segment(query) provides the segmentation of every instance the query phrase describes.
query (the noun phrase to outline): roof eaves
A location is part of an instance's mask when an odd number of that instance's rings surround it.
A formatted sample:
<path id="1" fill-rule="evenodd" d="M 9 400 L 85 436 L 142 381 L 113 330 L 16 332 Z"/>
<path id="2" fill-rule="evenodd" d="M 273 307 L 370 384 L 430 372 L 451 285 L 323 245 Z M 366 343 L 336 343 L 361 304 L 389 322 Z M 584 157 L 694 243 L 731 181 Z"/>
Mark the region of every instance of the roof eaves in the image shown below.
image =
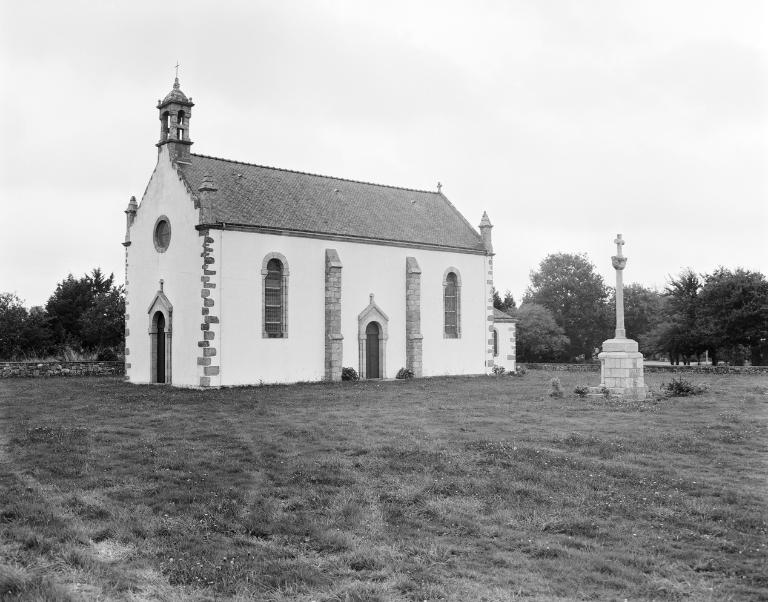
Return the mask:
<path id="1" fill-rule="evenodd" d="M 460 246 L 405 240 L 369 237 L 357 235 L 340 234 L 318 231 L 302 230 L 250 224 L 241 224 L 216 221 L 214 222 L 201 222 L 196 228 L 201 229 L 212 229 L 233 230 L 249 232 L 258 232 L 299 237 L 316 238 L 330 240 L 356 242 L 366 244 L 375 244 L 408 248 L 415 248 L 481 255 L 486 255 L 486 249 L 477 247 Z"/>

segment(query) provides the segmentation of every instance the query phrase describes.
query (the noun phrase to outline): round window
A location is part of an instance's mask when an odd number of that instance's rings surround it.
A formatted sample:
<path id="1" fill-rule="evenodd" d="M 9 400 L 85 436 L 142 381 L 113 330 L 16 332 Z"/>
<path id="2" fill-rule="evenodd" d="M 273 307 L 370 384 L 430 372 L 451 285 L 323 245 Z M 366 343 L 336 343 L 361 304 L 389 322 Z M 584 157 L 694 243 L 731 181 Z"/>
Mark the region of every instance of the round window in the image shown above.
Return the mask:
<path id="1" fill-rule="evenodd" d="M 154 244 L 157 251 L 161 253 L 166 251 L 169 245 L 171 236 L 171 230 L 170 223 L 167 217 L 161 216 L 156 223 L 154 231 Z"/>

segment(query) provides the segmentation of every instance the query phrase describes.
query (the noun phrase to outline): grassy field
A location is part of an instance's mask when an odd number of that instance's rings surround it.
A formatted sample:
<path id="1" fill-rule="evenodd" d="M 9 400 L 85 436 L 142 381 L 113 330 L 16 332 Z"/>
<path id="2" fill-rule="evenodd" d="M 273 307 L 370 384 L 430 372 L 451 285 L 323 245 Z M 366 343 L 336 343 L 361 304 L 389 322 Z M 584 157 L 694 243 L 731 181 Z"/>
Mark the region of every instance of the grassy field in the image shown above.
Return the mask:
<path id="1" fill-rule="evenodd" d="M 574 386 L 595 380 L 595 374 L 561 374 L 565 398 L 550 398 L 549 373 L 530 372 L 524 377 L 441 378 L 406 381 L 256 387 L 205 392 L 130 385 L 113 378 L 0 381 L 0 599 L 63 600 L 399 600 L 636 599 L 768 600 L 768 376 L 694 376 L 711 389 L 701 396 L 630 403 L 572 395 Z M 657 389 L 663 375 L 648 375 Z"/>

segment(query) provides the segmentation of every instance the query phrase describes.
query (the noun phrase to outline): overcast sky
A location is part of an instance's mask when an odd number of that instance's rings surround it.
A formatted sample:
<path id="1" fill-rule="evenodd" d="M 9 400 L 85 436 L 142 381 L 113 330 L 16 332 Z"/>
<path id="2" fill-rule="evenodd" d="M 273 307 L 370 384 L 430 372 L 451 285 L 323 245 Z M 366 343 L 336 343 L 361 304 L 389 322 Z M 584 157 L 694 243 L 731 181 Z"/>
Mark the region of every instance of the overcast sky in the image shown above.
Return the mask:
<path id="1" fill-rule="evenodd" d="M 627 240 L 625 281 L 660 287 L 687 266 L 704 273 L 720 265 L 768 271 L 768 26 L 765 1 L 550 1 L 446 2 L 341 1 L 145 2 L 0 0 L 0 292 L 14 291 L 30 305 L 42 304 L 69 271 L 79 276 L 97 266 L 123 280 L 124 211 L 131 195 L 141 198 L 156 161 L 159 126 L 156 104 L 171 88 L 177 59 L 182 90 L 196 102 L 190 127 L 193 152 L 259 164 L 432 191 L 440 180 L 445 194 L 474 225 L 486 209 L 494 226 L 496 288 L 511 290 L 519 302 L 532 270 L 551 252 L 585 252 L 609 284 L 615 282 L 610 260 L 618 231 Z"/>

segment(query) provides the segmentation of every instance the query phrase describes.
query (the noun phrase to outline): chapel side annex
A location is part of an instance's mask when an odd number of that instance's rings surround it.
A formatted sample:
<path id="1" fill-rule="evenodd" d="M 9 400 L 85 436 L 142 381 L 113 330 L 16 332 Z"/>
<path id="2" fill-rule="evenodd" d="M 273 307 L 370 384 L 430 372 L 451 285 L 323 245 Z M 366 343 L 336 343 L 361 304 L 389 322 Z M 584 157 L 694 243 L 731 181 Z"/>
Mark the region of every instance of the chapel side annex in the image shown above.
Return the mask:
<path id="1" fill-rule="evenodd" d="M 157 105 L 160 127 L 157 163 L 140 203 L 132 197 L 126 212 L 126 375 L 130 382 L 202 387 L 340 379 L 343 366 L 353 367 L 363 378 L 393 378 L 403 367 L 417 376 L 489 373 L 495 364 L 514 371 L 515 320 L 492 309 L 493 255 L 490 220 L 484 213 L 477 232 L 441 192 L 393 187 L 274 168 L 191 153 L 190 125 L 194 103 L 181 91 L 177 77 L 171 91 Z"/>

